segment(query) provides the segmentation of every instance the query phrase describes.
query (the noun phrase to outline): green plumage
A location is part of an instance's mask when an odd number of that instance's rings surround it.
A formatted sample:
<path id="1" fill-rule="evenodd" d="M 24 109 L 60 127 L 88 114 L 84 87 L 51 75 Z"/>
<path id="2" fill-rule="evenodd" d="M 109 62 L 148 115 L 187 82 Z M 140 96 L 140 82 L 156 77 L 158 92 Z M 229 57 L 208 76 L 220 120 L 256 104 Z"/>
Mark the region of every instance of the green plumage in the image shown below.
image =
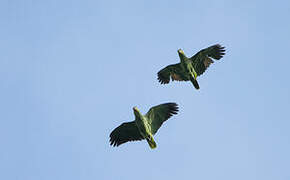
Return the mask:
<path id="1" fill-rule="evenodd" d="M 152 107 L 145 115 L 142 115 L 139 110 L 135 107 L 133 109 L 135 117 L 135 120 L 131 122 L 127 122 L 122 124 L 113 130 L 110 135 L 110 144 L 114 146 L 118 146 L 129 141 L 134 141 L 146 139 L 149 145 L 152 149 L 156 147 L 156 143 L 153 138 L 153 134 L 154 136 L 163 123 L 164 122 L 169 119 L 172 115 L 177 114 L 178 110 L 178 105 L 175 103 L 164 103 L 166 104 L 161 104 L 157 106 Z"/>
<path id="2" fill-rule="evenodd" d="M 158 79 L 161 84 L 167 84 L 170 82 L 170 78 L 173 82 L 174 80 L 179 81 L 191 81 L 195 88 L 199 90 L 199 86 L 197 80 L 196 80 L 198 76 L 202 75 L 209 66 L 214 62 L 211 58 L 218 60 L 222 58 L 225 53 L 225 49 L 221 45 L 217 44 L 204 49 L 203 49 L 190 58 L 187 58 L 184 53 L 180 48 L 178 52 L 180 59 L 180 63 L 170 65 L 164 68 L 158 72 Z"/>
<path id="3" fill-rule="evenodd" d="M 127 122 L 122 124 L 113 130 L 110 135 L 110 144 L 113 146 L 118 146 L 129 141 L 134 141 L 146 139 L 151 149 L 156 148 L 156 143 L 154 140 L 153 135 L 155 135 L 164 122 L 169 119 L 173 115 L 178 113 L 178 107 L 176 103 L 167 103 L 152 107 L 144 116 L 135 106 L 133 109 L 135 117 L 135 120 L 131 122 Z M 218 60 L 222 58 L 225 53 L 225 48 L 218 44 L 203 49 L 190 58 L 187 58 L 184 53 L 181 49 L 178 50 L 178 54 L 180 59 L 180 63 L 169 65 L 158 72 L 158 79 L 161 84 L 168 84 L 170 80 L 183 81 L 191 81 L 195 88 L 199 90 L 199 85 L 197 81 L 197 77 L 203 74 L 208 67 L 214 62 L 212 59 Z"/>

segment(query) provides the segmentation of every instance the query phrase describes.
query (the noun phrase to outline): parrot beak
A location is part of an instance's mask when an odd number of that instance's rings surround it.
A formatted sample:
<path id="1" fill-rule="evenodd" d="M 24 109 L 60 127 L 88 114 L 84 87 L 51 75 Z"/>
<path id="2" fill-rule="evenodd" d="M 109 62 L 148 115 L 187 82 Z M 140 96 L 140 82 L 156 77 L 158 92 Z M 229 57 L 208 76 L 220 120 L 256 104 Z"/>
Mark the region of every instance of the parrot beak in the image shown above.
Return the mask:
<path id="1" fill-rule="evenodd" d="M 136 111 L 134 112 L 138 111 L 137 107 L 135 107 L 137 106 L 133 107 L 133 111 Z"/>
<path id="2" fill-rule="evenodd" d="M 179 48 L 178 53 L 183 54 L 184 53 L 182 49 L 180 49 Z"/>

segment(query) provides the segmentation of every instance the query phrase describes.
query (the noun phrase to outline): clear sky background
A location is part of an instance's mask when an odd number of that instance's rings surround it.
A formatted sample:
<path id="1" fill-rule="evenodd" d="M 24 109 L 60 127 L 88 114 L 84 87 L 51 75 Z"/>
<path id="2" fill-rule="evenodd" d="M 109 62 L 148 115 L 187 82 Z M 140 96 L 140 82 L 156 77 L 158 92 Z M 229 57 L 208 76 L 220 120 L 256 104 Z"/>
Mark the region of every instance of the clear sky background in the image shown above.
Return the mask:
<path id="1" fill-rule="evenodd" d="M 0 116 L 0 180 L 137 180 L 160 179 L 175 180 L 180 179 L 217 180 L 283 180 L 290 179 L 290 85 L 289 81 L 290 23 L 290 1 L 225 1 L 164 1 L 127 1 L 95 1 L 91 0 L 75 1 L 39 1 L 1 0 L 0 5 Z M 109 146 L 109 133 L 121 123 L 134 120 L 132 107 L 137 106 L 144 114 L 152 106 L 166 102 L 177 102 L 180 107 L 180 112 L 164 124 L 155 136 L 158 148 L 151 150 L 145 141 L 127 143 L 117 148 Z M 189 82 L 174 82 L 167 85 L 159 85 L 156 74 L 161 68 L 179 61 L 177 49 L 182 48 L 187 56 L 191 56 L 201 49 L 219 43 L 227 47 L 226 55 L 219 61 L 214 63 L 199 80 L 201 89 L 197 92 Z"/>

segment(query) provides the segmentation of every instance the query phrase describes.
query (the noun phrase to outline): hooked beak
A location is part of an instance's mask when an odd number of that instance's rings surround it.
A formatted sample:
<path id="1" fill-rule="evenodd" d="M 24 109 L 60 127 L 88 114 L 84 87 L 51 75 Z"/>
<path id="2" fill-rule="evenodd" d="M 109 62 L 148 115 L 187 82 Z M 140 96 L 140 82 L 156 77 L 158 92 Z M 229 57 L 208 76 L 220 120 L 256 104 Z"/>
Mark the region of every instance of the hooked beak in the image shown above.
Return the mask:
<path id="1" fill-rule="evenodd" d="M 184 53 L 182 49 L 180 49 L 179 48 L 178 53 L 183 54 Z"/>
<path id="2" fill-rule="evenodd" d="M 136 106 L 134 108 L 133 106 L 133 111 L 137 112 L 138 110 Z"/>

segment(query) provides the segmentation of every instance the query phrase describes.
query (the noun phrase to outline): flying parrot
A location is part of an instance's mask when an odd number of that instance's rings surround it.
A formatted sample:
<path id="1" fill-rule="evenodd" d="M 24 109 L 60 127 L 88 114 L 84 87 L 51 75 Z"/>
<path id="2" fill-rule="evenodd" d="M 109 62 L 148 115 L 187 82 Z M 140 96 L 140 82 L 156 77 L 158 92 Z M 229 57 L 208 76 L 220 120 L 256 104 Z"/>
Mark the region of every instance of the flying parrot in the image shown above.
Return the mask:
<path id="1" fill-rule="evenodd" d="M 178 105 L 175 103 L 164 103 L 166 104 L 161 104 L 153 107 L 143 116 L 137 107 L 133 107 L 133 111 L 135 116 L 135 120 L 130 122 L 123 123 L 112 131 L 110 135 L 110 145 L 114 146 L 118 146 L 129 141 L 134 141 L 146 139 L 151 149 L 156 148 L 156 143 L 153 137 L 164 122 L 169 119 L 172 115 L 177 114 L 178 110 Z"/>
<path id="2" fill-rule="evenodd" d="M 180 63 L 169 65 L 161 70 L 157 73 L 159 82 L 162 84 L 168 84 L 170 81 L 170 77 L 172 81 L 176 80 L 177 81 L 188 81 L 190 80 L 196 89 L 199 89 L 199 85 L 197 81 L 197 77 L 203 74 L 208 67 L 214 62 L 212 59 L 218 60 L 222 58 L 225 53 L 225 48 L 218 44 L 217 44 L 201 50 L 189 59 L 180 48 L 178 51 L 178 54 L 180 59 Z"/>

